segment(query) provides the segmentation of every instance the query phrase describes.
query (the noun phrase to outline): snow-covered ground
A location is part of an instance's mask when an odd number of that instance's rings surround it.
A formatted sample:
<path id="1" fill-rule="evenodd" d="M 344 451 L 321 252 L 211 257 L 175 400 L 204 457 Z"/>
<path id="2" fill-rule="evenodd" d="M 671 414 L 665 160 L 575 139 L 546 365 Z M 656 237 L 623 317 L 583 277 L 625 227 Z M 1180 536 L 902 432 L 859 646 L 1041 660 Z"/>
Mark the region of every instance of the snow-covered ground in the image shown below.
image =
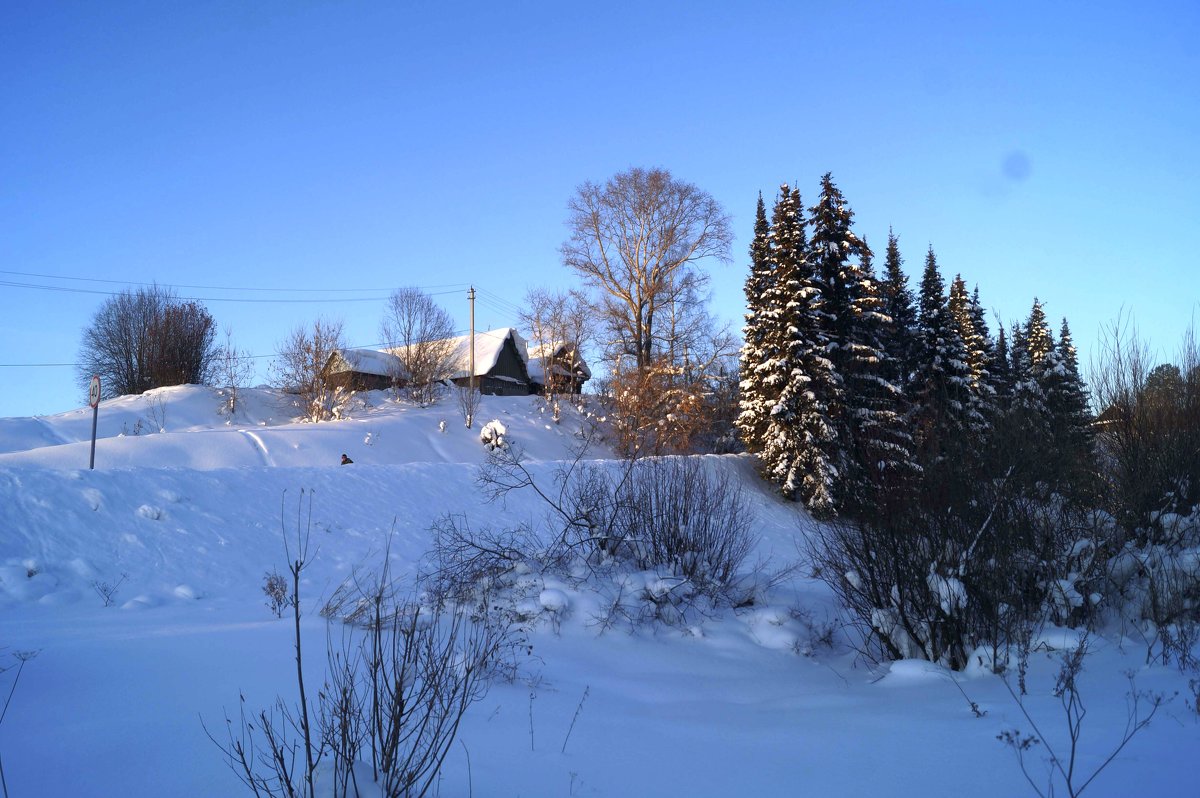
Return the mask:
<path id="1" fill-rule="evenodd" d="M 538 480 L 552 481 L 558 463 L 569 459 L 582 419 L 573 410 L 556 426 L 533 398 L 485 398 L 473 430 L 465 429 L 452 400 L 425 410 L 368 393 L 343 421 L 299 425 L 285 399 L 268 391 L 248 391 L 233 421 L 216 412 L 223 398 L 206 388 L 179 387 L 101 404 L 95 471 L 88 470 L 92 410 L 0 422 L 0 656 L 9 665 L 15 652 L 37 651 L 25 666 L 0 730 L 4 779 L 10 796 L 230 796 L 247 794 L 200 725 L 218 729 L 243 692 L 251 710 L 294 695 L 290 625 L 269 612 L 261 587 L 265 572 L 284 568 L 283 529 L 294 533 L 301 492 L 311 497 L 314 563 L 306 573 L 306 645 L 320 653 L 327 627 L 313 610 L 356 568 L 371 567 L 387 548 L 396 573 L 412 573 L 429 549 L 431 523 L 447 512 L 496 528 L 541 520 L 546 508 L 527 491 L 488 505 L 474 482 L 486 454 L 478 431 L 493 418 L 527 451 Z M 599 598 L 584 585 L 534 575 L 544 610 L 528 637 L 533 649 L 514 683 L 500 682 L 468 713 L 438 789 L 442 796 L 1014 796 L 1032 794 L 1011 752 L 995 739 L 1006 728 L 1030 729 L 999 678 L 980 668 L 959 675 L 911 660 L 872 669 L 841 644 L 825 647 L 812 629 L 833 623 L 837 610 L 826 590 L 801 570 L 757 605 L 679 624 L 598 629 Z M 1197 792 L 1192 756 L 1200 749 L 1200 727 L 1185 677 L 1174 669 L 1144 665 L 1144 645 L 1112 636 L 1096 639 L 1082 681 L 1087 707 L 1080 766 L 1089 772 L 1111 752 L 1126 722 L 1127 669 L 1140 689 L 1179 694 L 1086 791 L 1089 796 L 1185 795 Z M 757 484 L 745 457 L 708 457 L 704 467 L 741 479 L 753 502 L 759 556 L 779 564 L 800 557 L 796 541 L 813 522 Z M 1062 635 L 1050 634 L 1031 664 L 1027 705 L 1044 732 L 1060 747 L 1066 734 L 1052 689 Z M 1044 749 L 1034 748 L 1032 773 L 1044 785 Z M 0 701 L 7 697 L 16 668 L 0 674 Z M 953 681 L 987 714 L 978 719 Z M 314 655 L 308 662 L 318 680 L 324 663 Z"/>

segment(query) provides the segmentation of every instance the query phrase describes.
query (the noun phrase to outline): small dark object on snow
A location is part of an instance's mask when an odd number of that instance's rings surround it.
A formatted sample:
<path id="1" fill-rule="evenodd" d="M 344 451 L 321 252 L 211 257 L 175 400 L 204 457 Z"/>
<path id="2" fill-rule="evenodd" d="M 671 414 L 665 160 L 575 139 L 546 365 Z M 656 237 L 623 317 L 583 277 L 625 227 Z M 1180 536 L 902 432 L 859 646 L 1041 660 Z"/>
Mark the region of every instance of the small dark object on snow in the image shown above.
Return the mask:
<path id="1" fill-rule="evenodd" d="M 341 464 L 345 465 L 346 464 L 350 464 L 355 462 L 349 458 L 344 452 L 341 456 Z"/>

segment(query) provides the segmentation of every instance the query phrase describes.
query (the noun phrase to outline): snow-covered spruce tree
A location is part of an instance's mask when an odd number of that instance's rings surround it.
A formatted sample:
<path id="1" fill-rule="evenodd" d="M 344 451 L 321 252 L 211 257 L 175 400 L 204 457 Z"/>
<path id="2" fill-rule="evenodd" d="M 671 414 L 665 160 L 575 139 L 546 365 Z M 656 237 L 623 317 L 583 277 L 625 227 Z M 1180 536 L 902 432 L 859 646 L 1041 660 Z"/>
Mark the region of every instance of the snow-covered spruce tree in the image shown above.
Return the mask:
<path id="1" fill-rule="evenodd" d="M 897 236 L 889 229 L 883 276 L 880 286 L 883 314 L 889 318 L 884 325 L 883 345 L 887 356 L 884 366 L 884 373 L 887 379 L 907 391 L 917 364 L 918 343 L 916 339 L 917 315 L 907 276 L 902 269 L 903 260 L 900 253 Z"/>
<path id="2" fill-rule="evenodd" d="M 778 400 L 772 407 L 760 457 L 763 476 L 778 486 L 785 497 L 802 500 L 815 514 L 832 514 L 835 508 L 834 489 L 838 476 L 835 454 L 836 432 L 830 418 L 830 408 L 837 396 L 836 378 L 825 352 L 828 342 L 822 329 L 823 289 L 809 261 L 803 213 L 799 192 L 783 184 L 771 219 L 771 259 L 776 277 L 766 292 L 765 304 L 779 315 L 769 326 L 767 347 L 780 353 L 763 364 L 760 383 L 780 392 Z"/>
<path id="3" fill-rule="evenodd" d="M 1030 313 L 1025 325 L 1024 332 L 1025 336 L 1024 347 L 1028 357 L 1031 372 L 1035 377 L 1039 377 L 1046 367 L 1047 358 L 1054 350 L 1055 346 L 1052 332 L 1040 300 L 1035 297 Z"/>
<path id="4" fill-rule="evenodd" d="M 1023 433 L 1016 421 L 1014 399 L 1017 379 L 1015 365 L 1019 359 L 1008 342 L 1015 340 L 1014 346 L 1022 346 L 1019 335 L 1011 339 L 1001 323 L 995 345 L 991 353 L 988 367 L 993 394 L 991 398 L 991 411 L 988 416 L 990 427 L 986 442 L 990 476 L 1003 475 L 1009 468 L 1020 464 L 1013 455 L 1024 447 Z"/>
<path id="5" fill-rule="evenodd" d="M 908 487 L 917 471 L 912 452 L 912 442 L 900 412 L 902 390 L 888 378 L 888 354 L 883 347 L 890 319 L 883 313 L 881 292 L 872 269 L 870 248 L 851 230 L 853 214 L 829 173 L 823 176 L 820 198 L 811 210 L 810 260 L 825 289 L 823 313 L 818 317 L 824 322 L 828 344 L 827 351 L 840 387 L 831 416 L 837 430 L 839 466 L 842 473 L 836 492 L 838 507 L 853 516 L 861 510 L 879 507 L 885 495 Z"/>
<path id="6" fill-rule="evenodd" d="M 754 236 L 750 246 L 750 271 L 744 286 L 747 308 L 739 368 L 740 372 L 738 414 L 735 424 L 746 450 L 753 453 L 762 451 L 771 409 L 776 404 L 780 390 L 778 385 L 770 385 L 763 381 L 771 369 L 770 363 L 781 354 L 771 346 L 778 346 L 780 336 L 769 333 L 780 324 L 781 310 L 767 305 L 768 298 L 778 298 L 780 293 L 771 291 L 775 277 L 774 263 L 771 257 L 771 233 L 761 192 L 757 203 Z"/>
<path id="7" fill-rule="evenodd" d="M 1046 367 L 1046 359 L 1054 350 L 1052 335 L 1039 302 L 1035 300 L 1033 309 L 1024 325 L 1014 324 L 1011 333 L 1009 352 L 1010 360 L 1011 394 L 1006 411 L 995 436 L 993 448 L 1010 463 L 1014 470 L 1013 477 L 1023 491 L 1031 495 L 1040 495 L 1049 475 L 1049 464 L 1054 458 L 1048 456 L 1050 435 L 1049 416 L 1044 389 L 1043 373 Z"/>
<path id="8" fill-rule="evenodd" d="M 997 412 L 1005 412 L 1011 398 L 1012 384 L 1012 378 L 1008 339 L 1003 324 L 998 326 L 998 333 L 989 368 L 995 393 L 995 401 Z"/>
<path id="9" fill-rule="evenodd" d="M 990 344 L 986 336 L 986 328 L 980 329 L 980 315 L 976 310 L 976 304 L 967 296 L 965 283 L 960 275 L 956 275 L 951 284 L 947 306 L 948 312 L 965 348 L 969 373 L 969 389 L 967 393 L 967 412 L 965 418 L 972 431 L 981 437 L 986 435 L 987 419 L 990 413 L 994 391 L 988 368 Z"/>
<path id="10" fill-rule="evenodd" d="M 1009 375 L 1011 382 L 1011 386 L 1014 396 L 1018 382 L 1029 376 L 1029 366 L 1027 354 L 1027 339 L 1025 328 L 1019 323 L 1015 321 L 1011 323 L 1008 349 Z"/>
<path id="11" fill-rule="evenodd" d="M 1074 495 L 1086 489 L 1089 477 L 1094 473 L 1092 461 L 1091 415 L 1088 409 L 1087 388 L 1079 372 L 1077 355 L 1066 318 L 1061 323 L 1059 339 L 1053 349 L 1044 357 L 1039 379 L 1045 405 L 1050 461 L 1048 471 L 1053 483 L 1059 491 Z"/>
<path id="12" fill-rule="evenodd" d="M 1055 342 L 1043 308 L 1039 300 L 1035 298 L 1029 315 L 1024 326 L 1020 346 L 1015 352 L 1021 358 L 1019 367 L 1020 381 L 1019 391 L 1022 401 L 1031 402 L 1030 396 L 1036 395 L 1040 401 L 1037 411 L 1047 419 L 1049 414 L 1044 390 L 1046 372 L 1054 366 Z"/>
<path id="13" fill-rule="evenodd" d="M 978 382 L 982 365 L 978 356 L 982 351 L 982 347 L 979 343 L 964 280 L 960 274 L 956 274 L 949 286 L 946 309 L 961 338 L 966 349 L 967 361 L 970 372 L 970 380 L 973 385 Z"/>
<path id="14" fill-rule="evenodd" d="M 971 377 L 965 345 L 949 313 L 944 285 L 932 246 L 928 251 L 920 289 L 920 311 L 919 322 L 921 357 L 913 387 L 914 403 L 913 415 L 919 462 L 926 468 L 943 462 L 952 451 L 959 447 L 970 447 L 966 432 L 970 429 L 969 404 Z"/>
<path id="15" fill-rule="evenodd" d="M 977 284 L 972 293 L 970 304 L 970 314 L 975 330 L 978 335 L 984 371 L 988 372 L 988 377 L 990 378 L 991 367 L 995 357 L 995 343 L 992 339 L 986 318 L 986 314 L 980 300 L 979 289 Z"/>

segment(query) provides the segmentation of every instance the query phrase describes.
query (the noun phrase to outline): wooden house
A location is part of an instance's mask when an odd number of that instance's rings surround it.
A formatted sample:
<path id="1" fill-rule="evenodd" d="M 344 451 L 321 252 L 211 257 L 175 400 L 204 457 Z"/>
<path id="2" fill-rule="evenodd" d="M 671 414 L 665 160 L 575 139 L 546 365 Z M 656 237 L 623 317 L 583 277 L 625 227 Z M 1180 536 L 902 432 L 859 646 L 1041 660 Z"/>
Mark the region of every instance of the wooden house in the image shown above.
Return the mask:
<path id="1" fill-rule="evenodd" d="M 545 380 L 540 355 L 536 365 L 531 364 L 525 341 L 514 327 L 475 332 L 474 353 L 474 383 L 482 394 L 512 396 L 527 395 L 544 390 Z M 327 385 L 355 390 L 382 389 L 404 384 L 404 370 L 395 350 L 346 349 L 336 351 L 330 358 L 323 372 Z M 555 359 L 551 372 L 560 393 L 577 392 L 591 375 L 585 363 L 575 355 L 573 347 L 560 345 L 553 352 Z M 449 361 L 448 381 L 459 386 L 467 386 L 471 381 L 470 335 L 446 340 L 452 351 Z M 531 368 L 538 376 L 538 382 L 531 381 Z"/>
<path id="2" fill-rule="evenodd" d="M 396 379 L 404 372 L 399 358 L 387 352 L 368 349 L 339 349 L 332 353 L 322 372 L 323 379 L 328 386 L 357 391 L 384 389 L 391 387 Z"/>
<path id="3" fill-rule="evenodd" d="M 527 350 L 525 341 L 513 327 L 475 333 L 474 352 L 474 368 L 475 384 L 481 394 L 506 396 L 527 395 L 531 392 Z M 451 380 L 455 385 L 464 386 L 470 384 L 470 336 L 461 336 L 452 340 L 454 347 Z"/>

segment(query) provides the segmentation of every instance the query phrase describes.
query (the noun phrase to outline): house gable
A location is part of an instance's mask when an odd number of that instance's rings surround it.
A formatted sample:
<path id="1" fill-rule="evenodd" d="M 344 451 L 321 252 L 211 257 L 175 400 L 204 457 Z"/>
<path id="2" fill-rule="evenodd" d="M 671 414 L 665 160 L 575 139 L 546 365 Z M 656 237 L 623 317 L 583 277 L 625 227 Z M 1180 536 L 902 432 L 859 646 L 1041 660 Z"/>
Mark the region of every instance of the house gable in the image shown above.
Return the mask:
<path id="1" fill-rule="evenodd" d="M 481 393 L 492 395 L 528 395 L 530 383 L 525 342 L 513 327 L 475 333 L 475 383 Z M 469 337 L 465 336 L 456 340 L 456 371 L 451 380 L 457 385 L 465 386 L 470 384 Z"/>

